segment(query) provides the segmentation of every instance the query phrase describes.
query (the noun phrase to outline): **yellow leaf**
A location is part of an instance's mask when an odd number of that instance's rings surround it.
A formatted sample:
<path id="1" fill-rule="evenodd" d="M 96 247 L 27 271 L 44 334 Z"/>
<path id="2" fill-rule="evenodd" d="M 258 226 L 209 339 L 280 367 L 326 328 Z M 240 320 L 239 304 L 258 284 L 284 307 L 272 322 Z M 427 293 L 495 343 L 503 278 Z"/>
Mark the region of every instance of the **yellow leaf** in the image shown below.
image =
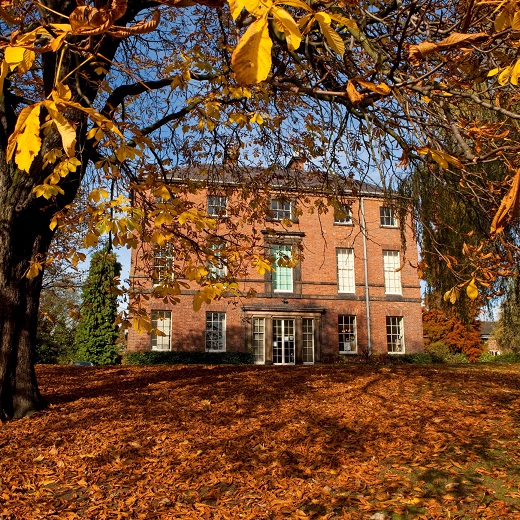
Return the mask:
<path id="1" fill-rule="evenodd" d="M 70 88 L 66 85 L 60 82 L 56 83 L 55 88 L 52 92 L 52 96 L 55 101 L 59 103 L 59 100 L 63 100 L 67 101 L 71 100 L 72 96 L 72 94 Z"/>
<path id="2" fill-rule="evenodd" d="M 511 24 L 511 18 L 508 5 L 506 5 L 506 6 L 497 17 L 495 20 L 494 25 L 495 30 L 498 32 L 502 31 L 504 29 L 508 28 Z"/>
<path id="3" fill-rule="evenodd" d="M 468 296 L 471 300 L 475 300 L 478 296 L 478 287 L 476 286 L 475 279 L 473 278 L 468 285 L 466 289 L 466 291 Z"/>
<path id="4" fill-rule="evenodd" d="M 330 25 L 331 21 L 331 16 L 328 14 L 324 12 L 319 12 L 315 14 L 315 18 L 318 23 L 323 23 L 329 25 Z"/>
<path id="5" fill-rule="evenodd" d="M 310 13 L 301 18 L 298 22 L 298 27 L 299 25 L 300 30 L 302 30 L 310 20 L 314 20 L 314 14 Z M 311 29 L 312 23 L 312 22 L 307 25 L 307 26 L 304 31 L 304 35 L 305 34 Z"/>
<path id="6" fill-rule="evenodd" d="M 24 59 L 24 55 L 26 50 L 24 47 L 17 47 L 9 46 L 5 48 L 4 54 L 4 58 L 5 62 L 9 65 L 9 69 L 12 71 L 18 67 L 20 63 L 22 63 Z"/>
<path id="7" fill-rule="evenodd" d="M 347 94 L 349 98 L 349 99 L 353 104 L 357 104 L 361 102 L 363 100 L 364 96 L 359 93 L 355 87 L 354 83 L 353 82 L 349 80 L 347 84 Z"/>
<path id="8" fill-rule="evenodd" d="M 45 455 L 40 455 L 36 457 L 32 460 L 35 462 L 39 462 L 43 461 L 45 457 L 43 456 Z"/>
<path id="9" fill-rule="evenodd" d="M 252 264 L 260 275 L 264 275 L 267 271 L 273 271 L 274 269 L 270 262 L 261 257 L 257 255 L 253 255 Z"/>
<path id="10" fill-rule="evenodd" d="M 488 72 L 487 77 L 492 77 L 499 73 L 500 72 L 500 68 L 495 68 Z"/>
<path id="11" fill-rule="evenodd" d="M 434 161 L 438 163 L 442 168 L 448 168 L 448 162 L 442 153 L 438 153 L 440 152 L 434 150 L 430 150 L 430 155 Z"/>
<path id="12" fill-rule="evenodd" d="M 3 60 L 1 65 L 0 72 L 0 92 L 3 92 L 3 87 L 5 79 L 9 71 L 9 66 L 5 60 Z"/>
<path id="13" fill-rule="evenodd" d="M 511 25 L 512 29 L 516 31 L 520 31 L 520 11 L 517 11 L 514 16 L 512 20 Z"/>
<path id="14" fill-rule="evenodd" d="M 498 83 L 503 86 L 507 83 L 509 79 L 511 74 L 512 68 L 511 66 L 508 66 L 499 74 L 498 79 Z"/>
<path id="15" fill-rule="evenodd" d="M 97 245 L 99 239 L 97 235 L 97 234 L 90 232 L 85 237 L 84 241 L 84 245 L 86 248 L 93 247 Z"/>
<path id="16" fill-rule="evenodd" d="M 16 138 L 16 149 L 15 162 L 20 170 L 28 172 L 35 156 L 36 156 L 41 147 L 40 128 L 40 122 L 39 117 L 40 115 L 41 105 L 39 103 L 26 108 L 32 108 L 25 121 L 24 126 Z"/>
<path id="17" fill-rule="evenodd" d="M 459 296 L 459 289 L 455 287 L 445 293 L 443 297 L 444 301 L 450 301 L 450 303 L 455 304 Z"/>
<path id="18" fill-rule="evenodd" d="M 47 184 L 38 185 L 31 190 L 39 197 L 43 196 L 45 199 L 49 200 L 50 198 L 59 194 L 64 194 L 64 190 L 58 186 L 45 183 Z"/>
<path id="19" fill-rule="evenodd" d="M 42 264 L 38 262 L 33 262 L 27 272 L 26 277 L 30 279 L 37 277 L 42 270 L 43 268 Z M 43 455 L 42 458 L 41 460 L 43 460 Z"/>
<path id="20" fill-rule="evenodd" d="M 448 163 L 451 164 L 457 168 L 462 169 L 463 165 L 459 159 L 447 153 L 443 152 L 439 150 L 434 150 L 428 147 L 423 147 L 417 150 L 420 155 L 428 155 L 443 168 L 448 168 Z"/>
<path id="21" fill-rule="evenodd" d="M 357 83 L 362 86 L 376 93 L 383 95 L 387 95 L 391 93 L 392 92 L 391 88 L 387 85 L 383 83 L 380 84 L 376 84 L 372 82 L 363 80 L 357 80 Z"/>
<path id="22" fill-rule="evenodd" d="M 50 46 L 52 51 L 55 52 L 60 48 L 63 42 L 67 35 L 67 33 L 62 33 L 55 38 L 51 41 Z"/>
<path id="23" fill-rule="evenodd" d="M 359 31 L 359 29 L 355 21 L 349 18 L 344 17 L 346 16 L 339 15 L 335 13 L 330 13 L 330 17 L 332 20 L 345 26 L 350 30 L 353 31 Z"/>
<path id="24" fill-rule="evenodd" d="M 193 308 L 196 312 L 200 310 L 203 302 L 203 300 L 202 296 L 200 292 L 198 292 L 194 295 L 193 302 Z"/>
<path id="25" fill-rule="evenodd" d="M 291 51 L 298 49 L 300 45 L 302 37 L 298 26 L 292 16 L 287 11 L 280 7 L 274 6 L 271 11 L 274 17 L 275 22 L 279 23 L 285 36 L 287 41 L 288 49 Z"/>
<path id="26" fill-rule="evenodd" d="M 139 332 L 140 333 L 146 332 L 150 332 L 152 330 L 152 326 L 149 318 L 144 316 L 135 316 L 133 319 L 133 328 Z"/>
<path id="27" fill-rule="evenodd" d="M 263 124 L 264 120 L 260 113 L 256 112 L 250 120 L 251 123 L 256 123 L 260 126 Z"/>
<path id="28" fill-rule="evenodd" d="M 228 0 L 228 2 L 233 20 L 236 20 L 239 15 L 244 8 L 244 0 Z"/>
<path id="29" fill-rule="evenodd" d="M 345 49 L 344 43 L 341 37 L 330 25 L 330 16 L 326 15 L 329 20 L 329 23 L 324 21 L 320 21 L 320 19 L 325 17 L 318 18 L 318 15 L 322 15 L 326 13 L 317 13 L 316 18 L 318 21 L 321 30 L 328 44 L 338 55 L 343 56 Z"/>
<path id="30" fill-rule="evenodd" d="M 242 85 L 252 85 L 260 82 L 266 79 L 270 71 L 272 62 L 271 55 L 272 42 L 269 34 L 267 17 L 263 17 L 255 21 L 241 38 L 232 56 L 232 64 L 237 82 Z"/>
<path id="31" fill-rule="evenodd" d="M 518 79 L 520 75 L 520 59 L 516 61 L 516 62 L 512 69 L 510 81 L 513 85 L 517 86 L 518 84 Z"/>
<path id="32" fill-rule="evenodd" d="M 48 101 L 44 103 L 48 110 L 52 120 L 61 136 L 63 147 L 65 152 L 68 157 L 72 157 L 75 155 L 76 137 L 76 132 L 73 126 L 69 122 L 58 110 L 54 102 Z"/>
<path id="33" fill-rule="evenodd" d="M 163 185 L 155 190 L 155 193 L 154 193 L 156 197 L 160 197 L 163 201 L 168 201 L 171 197 L 171 195 L 167 187 Z"/>

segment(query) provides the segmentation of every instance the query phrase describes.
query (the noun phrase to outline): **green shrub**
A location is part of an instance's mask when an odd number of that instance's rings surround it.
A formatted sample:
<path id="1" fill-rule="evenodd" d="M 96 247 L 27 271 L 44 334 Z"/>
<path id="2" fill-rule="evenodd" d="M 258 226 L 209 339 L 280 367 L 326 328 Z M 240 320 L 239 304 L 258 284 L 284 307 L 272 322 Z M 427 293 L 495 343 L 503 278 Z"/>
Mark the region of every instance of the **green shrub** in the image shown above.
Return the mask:
<path id="1" fill-rule="evenodd" d="M 483 352 L 483 354 L 478 358 L 478 362 L 492 362 L 496 361 L 496 356 L 494 356 L 489 352 Z"/>
<path id="2" fill-rule="evenodd" d="M 466 354 L 460 353 L 457 353 L 453 354 L 449 354 L 445 361 L 448 363 L 469 363 L 468 358 Z"/>
<path id="3" fill-rule="evenodd" d="M 224 352 L 220 353 L 210 352 L 188 352 L 170 351 L 166 352 L 148 351 L 142 352 L 129 352 L 124 356 L 123 363 L 130 365 L 162 365 L 185 364 L 203 364 L 207 365 L 220 364 L 253 364 L 253 355 L 248 352 Z"/>
<path id="4" fill-rule="evenodd" d="M 433 363 L 445 363 L 450 362 L 449 359 L 451 355 L 449 348 L 444 342 L 440 341 L 436 341 L 427 347 L 426 351 L 431 357 Z"/>
<path id="5" fill-rule="evenodd" d="M 499 355 L 494 358 L 496 362 L 505 362 L 520 363 L 520 354 L 511 352 Z"/>
<path id="6" fill-rule="evenodd" d="M 396 361 L 400 361 L 404 363 L 419 364 L 430 364 L 433 362 L 432 357 L 428 352 L 420 352 L 412 354 L 407 354 L 396 356 L 395 355 Z"/>

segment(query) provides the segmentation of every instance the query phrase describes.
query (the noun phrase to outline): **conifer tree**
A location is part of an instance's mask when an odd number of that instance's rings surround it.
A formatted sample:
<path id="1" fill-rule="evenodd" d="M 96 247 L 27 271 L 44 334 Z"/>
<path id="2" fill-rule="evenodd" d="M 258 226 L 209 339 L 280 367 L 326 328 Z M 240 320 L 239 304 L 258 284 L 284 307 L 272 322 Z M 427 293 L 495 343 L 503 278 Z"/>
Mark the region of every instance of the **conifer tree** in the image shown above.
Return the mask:
<path id="1" fill-rule="evenodd" d="M 118 336 L 118 329 L 114 324 L 117 314 L 117 296 L 116 292 L 121 266 L 113 252 L 107 247 L 93 255 L 91 262 L 88 276 L 82 291 L 82 303 L 81 316 L 75 337 L 76 358 L 80 361 L 89 361 L 97 365 L 106 365 L 115 363 L 118 356 L 118 348 L 116 344 Z"/>
<path id="2" fill-rule="evenodd" d="M 493 331 L 493 338 L 497 341 L 498 345 L 503 352 L 509 352 L 520 353 L 520 287 L 517 276 L 509 280 L 506 286 L 505 293 L 502 304 L 500 317 Z"/>

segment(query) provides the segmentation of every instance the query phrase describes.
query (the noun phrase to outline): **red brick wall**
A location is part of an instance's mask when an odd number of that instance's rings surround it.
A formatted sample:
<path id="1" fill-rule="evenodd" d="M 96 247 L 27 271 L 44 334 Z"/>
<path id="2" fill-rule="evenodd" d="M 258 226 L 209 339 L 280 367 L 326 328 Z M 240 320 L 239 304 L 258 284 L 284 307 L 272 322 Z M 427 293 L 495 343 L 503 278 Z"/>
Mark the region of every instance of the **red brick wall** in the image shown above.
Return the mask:
<path id="1" fill-rule="evenodd" d="M 242 309 L 244 305 L 250 307 L 285 309 L 289 312 L 305 308 L 315 308 L 323 310 L 321 321 L 321 355 L 338 353 L 338 314 L 357 315 L 358 348 L 364 348 L 368 344 L 365 293 L 363 236 L 360 229 L 361 213 L 359 200 L 353 200 L 352 211 L 354 225 L 335 225 L 332 209 L 324 215 L 311 214 L 306 207 L 301 207 L 303 213 L 289 231 L 305 233 L 301 240 L 303 248 L 301 263 L 301 297 L 278 293 L 264 294 L 265 280 L 251 267 L 249 273 L 238 285 L 245 290 L 252 286 L 259 294 L 254 298 L 217 301 L 197 312 L 192 311 L 193 292 L 181 295 L 181 302 L 170 308 L 159 299 L 151 299 L 148 303 L 148 310 L 172 310 L 172 350 L 204 350 L 205 314 L 207 310 L 226 312 L 227 327 L 226 346 L 228 351 L 242 350 L 246 348 L 247 329 Z M 370 306 L 371 339 L 373 352 L 383 353 L 387 351 L 386 316 L 404 316 L 405 353 L 411 353 L 423 350 L 423 339 L 419 281 L 415 270 L 418 260 L 417 249 L 410 226 L 406 227 L 406 252 L 402 249 L 400 228 L 380 227 L 380 207 L 385 204 L 381 198 L 363 197 L 367 235 L 366 243 Z M 337 282 L 336 247 L 354 248 L 356 286 L 355 295 L 338 295 Z M 383 253 L 384 249 L 400 251 L 402 296 L 385 296 L 383 268 Z M 128 340 L 128 350 L 146 350 L 150 348 L 150 337 L 131 329 Z M 140 271 L 140 250 L 133 251 L 131 275 L 134 281 L 145 274 Z M 194 200 L 204 209 L 205 194 L 201 193 Z M 268 222 L 269 227 L 280 227 L 278 223 Z M 147 287 L 151 288 L 151 281 L 147 281 Z"/>

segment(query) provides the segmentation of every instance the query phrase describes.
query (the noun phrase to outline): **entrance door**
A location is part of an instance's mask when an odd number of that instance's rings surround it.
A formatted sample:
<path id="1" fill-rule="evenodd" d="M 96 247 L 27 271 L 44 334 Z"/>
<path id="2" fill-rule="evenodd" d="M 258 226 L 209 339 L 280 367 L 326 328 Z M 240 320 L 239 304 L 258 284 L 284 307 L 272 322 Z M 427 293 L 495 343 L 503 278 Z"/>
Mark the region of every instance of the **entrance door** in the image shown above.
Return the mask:
<path id="1" fill-rule="evenodd" d="M 273 319 L 273 364 L 295 364 L 295 319 Z"/>

